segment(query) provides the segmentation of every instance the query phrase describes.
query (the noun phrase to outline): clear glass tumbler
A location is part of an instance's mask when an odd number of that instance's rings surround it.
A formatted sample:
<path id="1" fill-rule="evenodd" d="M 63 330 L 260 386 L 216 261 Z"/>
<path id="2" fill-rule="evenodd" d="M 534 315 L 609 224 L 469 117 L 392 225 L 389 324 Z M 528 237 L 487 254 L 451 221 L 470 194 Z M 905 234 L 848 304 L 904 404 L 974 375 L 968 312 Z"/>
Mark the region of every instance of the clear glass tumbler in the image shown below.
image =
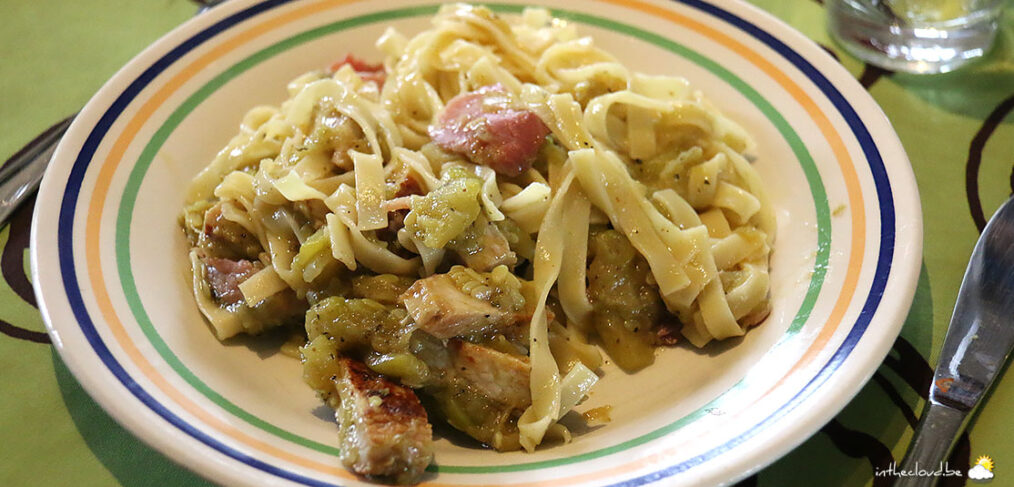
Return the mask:
<path id="1" fill-rule="evenodd" d="M 916 73 L 941 73 L 950 71 L 985 54 L 994 41 L 1003 0 L 827 0 L 828 27 L 831 34 L 847 51 L 866 62 L 892 70 Z"/>

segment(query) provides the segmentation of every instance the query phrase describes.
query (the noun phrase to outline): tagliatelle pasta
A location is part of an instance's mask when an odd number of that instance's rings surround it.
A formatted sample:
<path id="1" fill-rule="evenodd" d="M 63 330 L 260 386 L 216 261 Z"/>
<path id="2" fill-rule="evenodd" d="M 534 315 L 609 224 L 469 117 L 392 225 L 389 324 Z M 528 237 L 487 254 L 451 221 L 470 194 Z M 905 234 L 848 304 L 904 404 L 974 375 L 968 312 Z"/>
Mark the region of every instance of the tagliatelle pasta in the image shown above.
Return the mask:
<path id="1" fill-rule="evenodd" d="M 740 335 L 770 312 L 768 264 L 776 223 L 759 176 L 744 156 L 754 145 L 744 130 L 720 112 L 684 78 L 634 73 L 569 23 L 532 8 L 510 22 L 481 7 L 458 4 L 442 7 L 429 29 L 409 37 L 390 28 L 376 43 L 384 63 L 372 65 L 350 55 L 330 69 L 305 74 L 288 83 L 289 98 L 278 107 L 255 107 L 246 114 L 235 137 L 194 180 L 180 221 L 190 239 L 194 295 L 218 338 L 288 329 L 299 343 L 307 383 L 336 411 L 344 463 L 359 474 L 414 482 L 432 458 L 429 423 L 417 395 L 428 398 L 429 412 L 497 450 L 534 449 L 547 438 L 570 439 L 570 433 L 558 421 L 594 387 L 602 362 L 596 343 L 622 368 L 631 372 L 652 363 L 655 348 L 685 339 L 693 346 Z"/>

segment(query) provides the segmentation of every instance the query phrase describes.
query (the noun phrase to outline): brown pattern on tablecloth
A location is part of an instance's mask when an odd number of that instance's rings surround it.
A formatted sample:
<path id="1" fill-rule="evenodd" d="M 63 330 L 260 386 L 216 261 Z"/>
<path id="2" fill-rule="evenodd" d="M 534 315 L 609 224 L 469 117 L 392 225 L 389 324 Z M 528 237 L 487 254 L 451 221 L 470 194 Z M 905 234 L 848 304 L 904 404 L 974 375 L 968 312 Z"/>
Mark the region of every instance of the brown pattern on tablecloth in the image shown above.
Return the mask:
<path id="1" fill-rule="evenodd" d="M 900 411 L 910 425 L 914 428 L 918 422 L 918 418 L 915 413 L 913 408 L 908 404 L 890 382 L 888 378 L 879 371 L 874 374 L 872 380 L 879 385 L 888 398 Z"/>
<path id="2" fill-rule="evenodd" d="M 862 72 L 858 79 L 860 83 L 864 88 L 868 89 L 880 79 L 884 76 L 889 76 L 894 74 L 894 71 L 889 70 L 866 63 L 864 63 Z M 820 47 L 837 61 L 840 63 L 840 57 L 832 48 L 822 43 L 818 43 L 819 48 Z"/>
<path id="3" fill-rule="evenodd" d="M 831 419 L 820 431 L 826 434 L 836 447 L 846 455 L 855 458 L 866 458 L 870 463 L 874 471 L 881 471 L 889 468 L 894 461 L 893 455 L 890 448 L 874 436 L 861 431 L 851 429 L 846 427 L 836 419 Z M 873 487 L 888 487 L 893 483 L 893 479 L 886 477 L 873 477 Z"/>
<path id="4" fill-rule="evenodd" d="M 16 294 L 22 299 L 33 306 L 37 307 L 32 286 L 24 271 L 24 251 L 29 248 L 31 218 L 34 210 L 35 198 L 34 195 L 12 214 L 10 225 L 10 234 L 7 244 L 0 255 L 0 270 L 4 279 Z"/>
<path id="5" fill-rule="evenodd" d="M 0 273 L 9 286 L 21 299 L 37 308 L 33 289 L 24 270 L 24 259 L 25 251 L 29 246 L 31 221 L 34 208 L 35 197 L 33 196 L 14 212 L 10 221 L 9 238 L 0 255 Z M 19 327 L 0 319 L 0 332 L 11 337 L 38 343 L 51 343 L 50 337 L 45 333 Z"/>
<path id="6" fill-rule="evenodd" d="M 759 477 L 756 473 L 747 477 L 739 482 L 735 484 L 735 487 L 757 487 L 759 484 Z"/>
<path id="7" fill-rule="evenodd" d="M 11 324 L 3 320 L 0 320 L 0 333 L 14 338 L 42 344 L 50 344 L 51 340 L 48 334 L 18 327 Z"/>
<path id="8" fill-rule="evenodd" d="M 933 373 L 932 369 L 916 348 L 904 338 L 899 336 L 892 347 L 892 351 L 897 352 L 897 357 L 890 354 L 884 359 L 884 365 L 891 369 L 915 391 L 923 397 L 927 397 L 932 380 Z"/>
<path id="9" fill-rule="evenodd" d="M 894 74 L 894 71 L 882 68 L 866 63 L 864 63 L 863 71 L 859 78 L 859 82 L 864 88 L 868 89 L 880 79 L 884 76 L 889 76 Z"/>
<path id="10" fill-rule="evenodd" d="M 1010 178 L 1010 186 L 1012 195 L 1014 195 L 1014 164 L 1012 164 L 1012 168 Z"/>
<path id="11" fill-rule="evenodd" d="M 818 43 L 819 48 L 820 47 L 833 58 L 840 63 L 840 59 L 837 53 L 830 47 L 822 43 Z"/>
<path id="12" fill-rule="evenodd" d="M 1004 100 L 988 115 L 972 140 L 969 147 L 969 154 L 966 163 L 966 194 L 971 216 L 980 234 L 986 226 L 987 220 L 984 214 L 980 197 L 978 181 L 984 147 L 1004 118 L 1014 110 L 1014 93 Z M 1014 168 L 1013 166 L 1010 181 L 1012 192 L 1014 192 Z"/>

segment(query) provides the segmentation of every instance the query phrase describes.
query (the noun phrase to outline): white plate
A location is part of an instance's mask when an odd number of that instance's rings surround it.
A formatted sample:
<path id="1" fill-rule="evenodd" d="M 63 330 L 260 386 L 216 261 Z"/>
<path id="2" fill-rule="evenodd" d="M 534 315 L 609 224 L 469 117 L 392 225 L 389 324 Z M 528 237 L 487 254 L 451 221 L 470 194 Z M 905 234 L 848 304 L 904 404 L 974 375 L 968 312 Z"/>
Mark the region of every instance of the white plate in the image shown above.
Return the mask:
<path id="1" fill-rule="evenodd" d="M 570 444 L 545 447 L 534 453 L 496 453 L 440 438 L 428 482 L 444 485 L 570 485 L 711 484 L 731 482 L 767 465 L 814 433 L 852 398 L 886 355 L 909 308 L 920 266 L 922 229 L 916 185 L 904 151 L 882 111 L 850 75 L 816 45 L 773 18 L 741 2 L 609 0 L 582 3 L 545 1 L 635 70 L 684 76 L 757 137 L 756 166 L 768 185 L 780 226 L 772 261 L 773 313 L 747 336 L 698 351 L 683 346 L 662 351 L 653 367 L 629 376 L 611 368 L 582 409 L 612 404 L 612 423 L 578 433 Z M 189 180 L 235 132 L 243 112 L 257 104 L 281 102 L 288 79 L 352 53 L 379 61 L 373 42 L 388 24 L 410 34 L 426 28 L 437 4 L 417 1 L 231 1 L 173 31 L 125 66 L 83 110 L 62 142 L 41 188 L 31 237 L 35 288 L 54 343 L 76 377 L 107 411 L 140 438 L 195 471 L 221 483 L 261 485 L 359 485 L 338 463 L 334 419 L 301 381 L 299 363 L 242 340 L 223 346 L 212 335 L 195 306 L 188 284 L 186 242 L 176 222 Z M 490 6 L 508 16 L 520 11 L 519 4 L 507 0 Z"/>

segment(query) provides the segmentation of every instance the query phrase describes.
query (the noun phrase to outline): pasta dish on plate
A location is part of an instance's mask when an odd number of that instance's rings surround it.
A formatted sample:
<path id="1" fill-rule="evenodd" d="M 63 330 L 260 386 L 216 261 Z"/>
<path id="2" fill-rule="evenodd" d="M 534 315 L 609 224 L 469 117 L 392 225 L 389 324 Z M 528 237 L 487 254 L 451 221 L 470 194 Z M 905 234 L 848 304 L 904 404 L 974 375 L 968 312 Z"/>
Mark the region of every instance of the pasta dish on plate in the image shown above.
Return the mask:
<path id="1" fill-rule="evenodd" d="M 495 450 L 533 450 L 544 441 L 570 441 L 570 432 L 558 421 L 580 403 L 598 380 L 604 355 L 628 373 L 651 365 L 655 349 L 684 340 L 694 347 L 740 335 L 769 314 L 769 257 L 776 224 L 759 176 L 745 156 L 753 148 L 749 135 L 681 77 L 636 73 L 577 32 L 574 25 L 537 8 L 507 20 L 482 7 L 457 4 L 442 7 L 428 30 L 409 37 L 390 28 L 376 41 L 384 61 L 375 65 L 351 55 L 328 68 L 298 76 L 287 86 L 289 98 L 278 107 L 257 106 L 244 116 L 238 133 L 193 181 L 180 221 L 189 240 L 195 300 L 219 339 L 280 329 L 292 334 L 290 351 L 302 360 L 304 381 L 336 412 L 342 463 L 359 475 L 404 483 L 417 482 L 433 458 L 431 419 L 443 421 Z"/>

